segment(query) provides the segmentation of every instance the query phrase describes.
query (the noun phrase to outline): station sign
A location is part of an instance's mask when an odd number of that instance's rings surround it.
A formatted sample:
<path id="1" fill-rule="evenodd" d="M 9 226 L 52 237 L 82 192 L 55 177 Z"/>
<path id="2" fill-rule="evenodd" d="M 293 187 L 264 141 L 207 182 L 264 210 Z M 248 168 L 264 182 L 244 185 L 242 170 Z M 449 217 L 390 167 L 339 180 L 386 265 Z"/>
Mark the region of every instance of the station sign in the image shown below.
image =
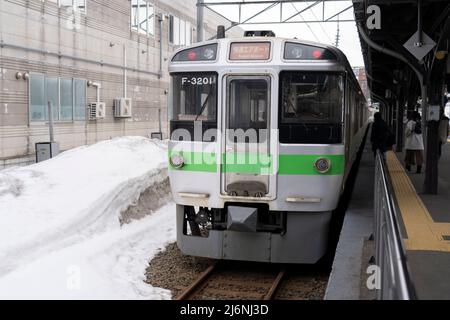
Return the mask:
<path id="1" fill-rule="evenodd" d="M 422 32 L 422 39 L 420 44 L 419 41 L 419 31 L 417 31 L 404 45 L 405 48 L 414 56 L 415 56 L 418 61 L 420 61 L 434 48 L 436 44 L 426 33 Z"/>

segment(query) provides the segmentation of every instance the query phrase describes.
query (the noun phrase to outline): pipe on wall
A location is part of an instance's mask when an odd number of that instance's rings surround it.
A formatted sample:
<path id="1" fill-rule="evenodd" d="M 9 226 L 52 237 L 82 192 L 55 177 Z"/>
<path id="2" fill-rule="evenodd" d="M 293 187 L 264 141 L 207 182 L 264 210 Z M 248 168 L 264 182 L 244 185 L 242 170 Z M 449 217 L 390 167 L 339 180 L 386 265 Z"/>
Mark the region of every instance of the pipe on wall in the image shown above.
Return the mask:
<path id="1" fill-rule="evenodd" d="M 61 58 L 66 58 L 71 59 L 77 61 L 89 63 L 104 66 L 121 69 L 123 70 L 125 66 L 111 63 L 84 58 L 74 56 L 45 50 L 27 47 L 17 45 L 8 43 L 1 41 L 0 46 L 2 48 L 9 48 L 38 53 L 54 56 Z M 128 71 L 137 72 L 150 75 L 156 76 L 160 75 L 156 72 L 148 71 L 144 70 L 126 67 L 125 69 Z"/>
<path id="2" fill-rule="evenodd" d="M 92 86 L 96 88 L 96 101 L 98 105 L 100 102 L 100 94 L 101 84 L 97 82 L 88 81 L 90 82 L 86 83 L 89 85 L 87 86 Z"/>
<path id="3" fill-rule="evenodd" d="M 159 78 L 162 78 L 163 74 L 163 28 L 164 14 L 158 15 L 160 34 L 160 46 L 159 67 Z"/>
<path id="4" fill-rule="evenodd" d="M 124 85 L 123 92 L 124 98 L 127 98 L 127 51 L 126 46 L 127 45 L 123 44 L 123 65 L 124 63 L 123 70 L 123 78 L 124 76 L 123 83 L 123 87 Z"/>

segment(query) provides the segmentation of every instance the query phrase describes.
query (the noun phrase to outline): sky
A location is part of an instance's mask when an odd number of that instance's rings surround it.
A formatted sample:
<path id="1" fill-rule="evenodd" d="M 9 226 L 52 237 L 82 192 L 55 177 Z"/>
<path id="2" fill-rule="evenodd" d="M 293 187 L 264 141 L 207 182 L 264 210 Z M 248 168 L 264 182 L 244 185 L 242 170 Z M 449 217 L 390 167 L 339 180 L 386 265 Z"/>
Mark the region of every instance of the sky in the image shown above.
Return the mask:
<path id="1" fill-rule="evenodd" d="M 257 24 L 239 25 L 243 30 L 271 30 L 275 32 L 277 37 L 295 38 L 306 40 L 335 45 L 335 41 L 337 32 L 337 22 L 329 22 L 325 23 L 307 23 L 267 24 Z M 364 66 L 359 39 L 355 21 L 350 22 L 339 22 L 339 28 L 340 40 L 339 47 L 346 55 L 349 61 L 352 66 Z M 295 17 L 290 21 L 308 21 L 321 19 L 324 12 L 325 19 L 334 15 L 342 10 L 351 6 L 352 1 L 330 1 L 325 3 L 325 11 L 321 3 Z M 280 4 L 260 15 L 248 21 L 253 23 L 275 21 L 280 19 Z M 283 4 L 283 20 L 313 4 L 313 1 L 298 3 L 287 3 Z M 239 7 L 234 5 L 229 5 L 225 6 L 213 6 L 211 7 L 232 21 L 238 21 L 239 17 Z M 242 5 L 241 14 L 242 20 L 248 19 L 264 8 L 271 4 Z M 339 20 L 353 20 L 354 16 L 353 11 L 353 7 L 347 11 L 339 15 Z M 207 2 L 223 2 L 228 0 L 207 0 Z"/>

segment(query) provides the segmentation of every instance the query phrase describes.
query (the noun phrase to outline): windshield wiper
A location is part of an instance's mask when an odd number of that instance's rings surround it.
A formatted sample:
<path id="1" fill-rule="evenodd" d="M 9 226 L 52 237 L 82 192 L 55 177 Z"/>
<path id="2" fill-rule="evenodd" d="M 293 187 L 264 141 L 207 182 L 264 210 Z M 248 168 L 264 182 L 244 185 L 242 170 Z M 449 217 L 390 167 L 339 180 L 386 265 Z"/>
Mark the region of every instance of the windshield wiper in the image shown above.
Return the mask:
<path id="1" fill-rule="evenodd" d="M 207 104 L 213 92 L 211 89 L 203 104 L 199 112 L 196 116 L 196 117 L 194 121 L 197 121 L 199 117 L 203 112 L 206 107 Z"/>

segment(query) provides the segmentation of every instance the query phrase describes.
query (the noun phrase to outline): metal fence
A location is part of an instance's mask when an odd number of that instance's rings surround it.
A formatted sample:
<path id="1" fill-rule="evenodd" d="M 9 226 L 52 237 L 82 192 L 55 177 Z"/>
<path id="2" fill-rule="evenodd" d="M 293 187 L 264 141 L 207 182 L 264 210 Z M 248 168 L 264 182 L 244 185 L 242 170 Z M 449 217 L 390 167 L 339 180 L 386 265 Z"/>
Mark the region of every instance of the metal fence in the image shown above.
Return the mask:
<path id="1" fill-rule="evenodd" d="M 405 253 L 398 224 L 396 210 L 392 196 L 392 191 L 388 182 L 388 174 L 385 162 L 381 153 L 378 151 L 376 159 L 374 199 L 375 207 L 375 241 L 376 263 L 380 269 L 380 290 L 378 290 L 378 300 L 409 300 L 414 298 L 414 291 L 410 280 L 407 266 Z"/>

